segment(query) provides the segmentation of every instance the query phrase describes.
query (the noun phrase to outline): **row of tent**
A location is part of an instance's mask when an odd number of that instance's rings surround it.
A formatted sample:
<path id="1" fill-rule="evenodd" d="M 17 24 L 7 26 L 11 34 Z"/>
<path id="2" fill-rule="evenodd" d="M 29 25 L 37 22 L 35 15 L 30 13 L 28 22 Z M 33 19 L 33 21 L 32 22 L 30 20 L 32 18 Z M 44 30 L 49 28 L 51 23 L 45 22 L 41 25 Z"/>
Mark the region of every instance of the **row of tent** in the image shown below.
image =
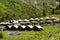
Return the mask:
<path id="1" fill-rule="evenodd" d="M 23 23 L 27 24 L 28 23 L 34 24 L 35 23 L 40 25 L 43 24 L 41 25 L 46 24 L 58 23 L 60 22 L 60 19 L 55 17 L 49 18 L 51 17 L 48 17 L 44 18 L 39 18 L 41 19 L 37 18 L 30 18 L 29 20 L 27 19 L 21 20 L 23 19 L 15 20 L 9 20 L 8 22 L 15 24 L 21 23 L 19 24 Z"/>
<path id="2" fill-rule="evenodd" d="M 5 29 L 8 30 L 18 30 L 22 31 L 25 30 L 29 31 L 32 30 L 37 31 L 44 30 L 42 29 L 44 28 L 39 25 L 33 25 L 35 26 L 31 25 L 18 25 L 20 26 L 16 25 L 9 25 L 5 26 Z"/>
<path id="3" fill-rule="evenodd" d="M 59 18 L 54 17 L 50 18 L 51 17 L 47 17 L 45 18 L 39 18 L 41 19 L 37 18 L 30 18 L 29 20 L 27 19 L 21 20 L 23 19 L 15 20 L 8 20 L 8 22 L 4 23 L 5 22 L 0 23 L 1 24 L 5 25 L 5 29 L 8 30 L 43 30 L 44 23 L 45 24 L 51 24 L 55 25 L 60 21 Z"/>
<path id="4" fill-rule="evenodd" d="M 29 19 L 25 19 L 21 20 L 23 19 L 15 20 L 8 20 L 8 22 L 11 22 L 16 23 L 24 21 L 24 22 L 33 21 L 41 21 L 52 20 L 50 21 L 55 20 L 60 20 L 59 18 L 55 17 L 49 18 L 51 17 L 48 17 L 44 18 L 31 18 L 28 20 Z"/>

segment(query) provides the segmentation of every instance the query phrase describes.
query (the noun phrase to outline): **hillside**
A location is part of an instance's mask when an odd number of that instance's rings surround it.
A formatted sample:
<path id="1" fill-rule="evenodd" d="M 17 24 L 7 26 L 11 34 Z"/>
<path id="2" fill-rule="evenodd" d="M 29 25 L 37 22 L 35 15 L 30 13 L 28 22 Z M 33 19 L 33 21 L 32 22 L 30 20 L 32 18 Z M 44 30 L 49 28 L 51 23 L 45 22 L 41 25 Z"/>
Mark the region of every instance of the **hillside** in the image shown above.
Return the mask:
<path id="1" fill-rule="evenodd" d="M 52 14 L 53 16 L 53 13 L 59 14 L 60 10 L 58 10 L 60 8 L 59 4 L 57 7 L 56 3 L 56 1 L 58 5 L 59 1 L 58 3 L 56 0 L 3 0 L 5 1 L 0 0 L 0 21 L 5 21 L 9 19 L 20 19 L 21 18 L 22 19 L 27 18 L 28 19 L 32 17 L 34 18 L 38 17 L 39 18 L 43 16 L 50 15 Z M 55 10 L 56 8 L 57 10 Z"/>
<path id="2" fill-rule="evenodd" d="M 20 0 L 26 3 L 29 3 L 34 5 L 38 7 L 42 7 L 43 5 L 43 3 L 45 3 L 49 5 L 56 6 L 57 5 L 56 1 L 57 3 L 57 0 Z"/>
<path id="3" fill-rule="evenodd" d="M 38 16 L 36 17 L 40 16 L 40 10 L 39 10 L 35 7 L 33 5 L 22 3 L 24 2 L 20 2 L 13 0 L 3 0 L 5 1 L 0 0 L 0 21 L 4 21 L 8 19 L 16 19 L 23 18 L 21 19 L 26 18 L 34 17 Z M 25 16 L 26 16 L 26 17 L 25 18 Z"/>
<path id="4" fill-rule="evenodd" d="M 50 13 L 48 14 L 59 14 L 60 10 L 59 11 L 60 7 L 60 0 L 20 0 L 23 1 L 25 3 L 31 4 L 35 6 L 37 8 L 42 11 L 45 10 L 44 14 L 45 13 L 46 14 Z"/>

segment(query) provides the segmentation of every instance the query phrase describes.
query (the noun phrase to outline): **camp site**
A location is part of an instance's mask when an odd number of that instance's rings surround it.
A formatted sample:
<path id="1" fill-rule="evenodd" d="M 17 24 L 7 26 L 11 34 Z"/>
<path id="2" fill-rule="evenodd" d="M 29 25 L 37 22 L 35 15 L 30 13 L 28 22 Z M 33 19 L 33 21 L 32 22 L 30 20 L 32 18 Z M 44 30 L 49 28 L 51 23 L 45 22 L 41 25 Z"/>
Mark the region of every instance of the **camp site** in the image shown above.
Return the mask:
<path id="1" fill-rule="evenodd" d="M 60 0 L 0 0 L 0 40 L 60 40 Z"/>

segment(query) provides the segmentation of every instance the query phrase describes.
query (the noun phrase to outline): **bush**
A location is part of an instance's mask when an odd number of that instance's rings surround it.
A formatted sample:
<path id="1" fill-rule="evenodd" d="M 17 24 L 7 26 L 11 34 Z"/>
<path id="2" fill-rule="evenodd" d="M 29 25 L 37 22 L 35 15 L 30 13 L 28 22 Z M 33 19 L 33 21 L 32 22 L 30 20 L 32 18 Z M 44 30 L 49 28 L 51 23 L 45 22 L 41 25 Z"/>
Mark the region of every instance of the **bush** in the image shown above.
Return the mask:
<path id="1" fill-rule="evenodd" d="M 3 35 L 0 31 L 0 38 L 3 38 Z"/>
<path id="2" fill-rule="evenodd" d="M 60 10 L 56 10 L 55 13 L 56 14 L 60 14 Z"/>

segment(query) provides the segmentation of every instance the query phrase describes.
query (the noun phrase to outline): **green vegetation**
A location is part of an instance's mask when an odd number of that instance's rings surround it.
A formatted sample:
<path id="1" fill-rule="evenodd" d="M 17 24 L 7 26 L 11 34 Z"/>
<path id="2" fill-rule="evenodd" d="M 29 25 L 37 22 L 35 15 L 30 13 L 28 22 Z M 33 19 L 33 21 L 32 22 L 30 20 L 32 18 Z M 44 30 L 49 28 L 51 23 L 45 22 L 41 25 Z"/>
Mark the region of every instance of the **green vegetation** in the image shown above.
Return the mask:
<path id="1" fill-rule="evenodd" d="M 37 9 L 37 8 L 30 4 L 25 4 L 25 3 L 12 0 L 3 0 L 5 1 L 0 0 L 0 21 L 5 21 L 9 19 L 17 19 L 21 18 L 21 19 L 33 17 L 39 17 L 41 15 L 40 10 Z"/>
<path id="2" fill-rule="evenodd" d="M 30 2 L 29 3 L 25 3 L 23 1 L 20 1 L 20 0 L 4 0 L 4 1 L 0 0 L 0 22 L 2 22 L 2 21 L 7 21 L 8 19 L 24 19 L 25 18 L 29 19 L 30 18 L 32 17 L 35 18 L 37 17 L 39 18 L 43 16 L 51 15 L 51 14 L 53 15 L 53 14 L 60 14 L 59 5 L 56 7 L 56 3 L 55 2 L 56 2 L 55 0 L 52 1 L 52 0 L 50 1 L 48 0 L 48 1 L 46 0 L 46 1 L 42 1 L 42 0 L 39 1 L 39 0 L 37 1 L 38 3 L 37 6 L 34 6 L 33 3 L 30 4 Z M 44 6 L 42 2 L 44 2 Z M 56 9 L 53 8 L 56 7 Z M 51 7 L 52 6 L 52 7 Z M 54 9 L 54 10 L 53 9 Z M 53 11 L 52 10 L 53 10 Z"/>
<path id="3" fill-rule="evenodd" d="M 34 6 L 32 2 L 31 5 L 29 1 L 29 3 L 25 3 L 21 1 L 17 0 L 19 1 L 15 0 L 0 0 L 0 22 L 5 21 L 7 21 L 9 19 L 20 19 L 21 18 L 22 19 L 27 18 L 28 19 L 32 17 L 35 18 L 36 17 L 40 18 L 41 17 L 51 16 L 49 17 L 55 16 L 60 18 L 60 2 L 59 5 L 56 6 L 56 1 L 54 0 L 50 0 L 46 1 L 48 0 L 41 1 L 43 0 L 38 0 L 38 2 L 37 6 Z M 19 31 L 22 33 L 18 36 L 9 36 L 7 31 L 1 32 L 0 33 L 0 40 L 60 40 L 60 25 L 56 26 L 46 26 L 44 27 L 44 31 Z M 44 6 L 43 4 L 44 1 Z M 57 8 L 54 8 L 55 7 Z M 57 14 L 57 15 L 56 16 L 56 14 Z"/>
<path id="4" fill-rule="evenodd" d="M 0 33 L 0 39 L 4 38 L 3 37 L 3 35 L 1 31 Z"/>

